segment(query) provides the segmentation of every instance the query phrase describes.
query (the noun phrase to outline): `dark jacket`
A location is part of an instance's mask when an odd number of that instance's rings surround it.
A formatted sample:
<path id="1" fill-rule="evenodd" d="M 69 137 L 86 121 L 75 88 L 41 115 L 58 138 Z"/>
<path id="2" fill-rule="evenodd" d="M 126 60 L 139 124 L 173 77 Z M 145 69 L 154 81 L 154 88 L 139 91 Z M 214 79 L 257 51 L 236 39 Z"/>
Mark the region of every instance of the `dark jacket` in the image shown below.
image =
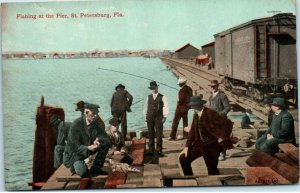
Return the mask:
<path id="1" fill-rule="evenodd" d="M 187 111 L 191 108 L 188 105 L 189 101 L 190 103 L 190 99 L 193 95 L 193 93 L 192 88 L 186 85 L 184 85 L 179 91 L 178 95 L 178 99 L 177 104 L 176 111 L 181 112 L 189 112 Z"/>
<path id="2" fill-rule="evenodd" d="M 93 144 L 94 140 L 99 137 L 101 144 L 99 149 L 105 149 L 109 148 L 110 144 L 109 140 L 105 131 L 105 130 L 101 129 L 96 121 L 90 124 L 89 126 L 87 125 L 85 116 L 83 115 L 75 120 L 71 125 L 66 146 L 65 148 L 63 161 L 64 163 L 67 167 L 71 167 L 74 163 L 75 162 L 79 160 L 83 160 L 89 156 L 95 153 L 88 150 L 87 146 Z"/>
<path id="3" fill-rule="evenodd" d="M 233 123 L 226 117 L 221 115 L 215 111 L 205 107 L 204 106 L 202 114 L 200 120 L 197 113 L 194 114 L 190 132 L 189 132 L 187 141 L 185 146 L 188 147 L 192 146 L 195 142 L 200 142 L 200 144 L 207 145 L 214 142 L 218 141 L 218 138 L 225 139 L 225 140 L 229 139 L 232 131 L 233 125 Z M 201 132 L 201 137 L 200 134 L 200 130 Z"/>
<path id="4" fill-rule="evenodd" d="M 279 143 L 290 143 L 295 144 L 295 137 L 294 124 L 294 120 L 291 114 L 286 110 L 283 110 L 277 115 L 274 114 L 272 120 L 270 127 L 267 132 L 271 134 Z"/>
<path id="5" fill-rule="evenodd" d="M 163 107 L 164 105 L 162 100 L 163 96 L 163 95 L 159 93 L 154 101 L 153 96 L 152 94 L 148 95 L 148 99 L 147 116 L 147 120 L 154 119 L 156 117 L 162 117 L 163 115 Z"/>
<path id="6" fill-rule="evenodd" d="M 110 128 L 109 127 L 106 131 L 108 137 L 110 141 L 111 146 L 110 147 L 109 151 L 108 152 L 108 156 L 112 156 L 114 151 L 119 151 L 124 150 L 126 153 L 125 143 L 124 139 L 121 133 L 122 132 L 117 131 L 117 133 L 118 137 L 116 137 L 114 133 L 112 133 Z"/>
<path id="7" fill-rule="evenodd" d="M 132 103 L 133 99 L 132 95 L 126 90 L 120 89 L 121 90 L 117 90 L 113 95 L 111 101 L 111 110 L 112 112 L 117 111 L 125 111 L 129 109 Z"/>
<path id="8" fill-rule="evenodd" d="M 241 121 L 241 125 L 242 129 L 250 129 L 251 127 L 250 128 L 251 121 L 248 115 L 245 113 L 242 117 Z"/>
<path id="9" fill-rule="evenodd" d="M 228 99 L 226 95 L 220 89 L 218 93 L 214 98 L 211 96 L 210 95 L 209 102 L 209 108 L 210 108 L 216 111 L 221 114 L 226 116 L 229 111 L 230 111 L 230 107 Z"/>
<path id="10" fill-rule="evenodd" d="M 67 139 L 69 130 L 70 130 L 71 122 L 67 122 L 61 121 L 58 126 L 57 141 L 57 145 L 65 146 L 66 144 Z"/>

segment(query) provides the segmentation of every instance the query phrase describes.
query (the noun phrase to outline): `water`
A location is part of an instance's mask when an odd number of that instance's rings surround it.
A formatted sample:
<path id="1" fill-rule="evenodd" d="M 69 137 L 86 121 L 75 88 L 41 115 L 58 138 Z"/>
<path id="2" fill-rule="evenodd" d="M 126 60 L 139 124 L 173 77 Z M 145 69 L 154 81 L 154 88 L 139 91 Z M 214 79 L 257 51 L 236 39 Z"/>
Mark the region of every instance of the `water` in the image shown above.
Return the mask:
<path id="1" fill-rule="evenodd" d="M 149 78 L 176 88 L 177 79 L 165 66 L 158 58 L 143 58 L 137 57 L 133 58 L 111 58 L 77 59 L 54 59 L 32 60 L 3 60 L 3 73 L 4 143 L 5 182 L 7 190 L 23 190 L 30 189 L 26 183 L 32 181 L 32 165 L 33 149 L 35 126 L 35 111 L 40 102 L 40 97 L 45 95 L 45 104 L 62 107 L 65 109 L 66 121 L 72 121 L 80 116 L 78 111 L 75 111 L 75 102 L 82 100 L 100 105 L 100 115 L 104 120 L 110 118 L 110 100 L 112 95 L 115 90 L 115 86 L 121 83 L 125 85 L 127 90 L 133 95 L 134 99 L 133 103 L 141 99 L 145 99 L 149 92 L 148 86 L 150 81 L 124 74 L 106 71 L 97 70 L 98 67 L 126 72 Z M 137 130 L 146 128 L 142 113 L 144 101 L 144 100 L 132 106 L 132 112 L 128 114 L 128 130 Z M 170 113 L 165 124 L 165 128 L 170 128 L 176 104 L 177 90 L 160 85 L 159 89 L 161 93 L 167 96 L 170 109 Z"/>

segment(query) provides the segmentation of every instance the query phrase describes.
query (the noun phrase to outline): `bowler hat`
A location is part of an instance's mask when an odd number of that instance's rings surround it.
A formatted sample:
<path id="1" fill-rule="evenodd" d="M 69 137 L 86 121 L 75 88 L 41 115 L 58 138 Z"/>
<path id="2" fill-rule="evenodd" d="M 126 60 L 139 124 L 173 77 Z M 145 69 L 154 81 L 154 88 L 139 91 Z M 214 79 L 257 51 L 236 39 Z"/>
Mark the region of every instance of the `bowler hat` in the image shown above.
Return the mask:
<path id="1" fill-rule="evenodd" d="M 49 125 L 52 126 L 56 126 L 62 121 L 60 120 L 58 115 L 55 114 L 50 117 Z"/>
<path id="2" fill-rule="evenodd" d="M 109 122 L 110 125 L 117 126 L 120 122 L 118 118 L 114 117 L 110 119 Z"/>
<path id="3" fill-rule="evenodd" d="M 99 112 L 98 108 L 100 108 L 100 106 L 96 104 L 86 103 L 84 106 L 85 109 L 88 109 L 94 112 L 98 112 L 97 113 Z"/>
<path id="4" fill-rule="evenodd" d="M 212 86 L 210 87 L 215 86 L 216 86 L 220 84 L 222 83 L 220 83 L 216 80 L 212 80 L 210 84 L 207 86 Z"/>
<path id="5" fill-rule="evenodd" d="M 190 103 L 187 105 L 192 106 L 199 105 L 203 105 L 207 102 L 201 98 L 203 98 L 203 96 L 201 95 L 197 96 L 192 96 L 190 99 Z"/>
<path id="6" fill-rule="evenodd" d="M 147 88 L 152 89 L 154 89 L 158 87 L 160 85 L 157 85 L 156 81 L 151 81 L 150 83 L 150 87 Z"/>
<path id="7" fill-rule="evenodd" d="M 277 98 L 274 98 L 272 103 L 269 104 L 275 106 L 285 107 L 285 99 L 280 97 L 275 97 Z"/>
<path id="8" fill-rule="evenodd" d="M 121 84 L 120 84 L 116 86 L 115 89 L 116 90 L 119 88 L 125 89 L 125 86 Z"/>
<path id="9" fill-rule="evenodd" d="M 83 109 L 84 109 L 85 102 L 81 100 L 82 101 L 78 101 L 76 104 L 77 107 L 76 107 L 75 111 L 79 111 Z"/>
<path id="10" fill-rule="evenodd" d="M 179 77 L 178 81 L 178 85 L 183 84 L 184 84 L 188 81 L 184 78 L 182 77 Z"/>

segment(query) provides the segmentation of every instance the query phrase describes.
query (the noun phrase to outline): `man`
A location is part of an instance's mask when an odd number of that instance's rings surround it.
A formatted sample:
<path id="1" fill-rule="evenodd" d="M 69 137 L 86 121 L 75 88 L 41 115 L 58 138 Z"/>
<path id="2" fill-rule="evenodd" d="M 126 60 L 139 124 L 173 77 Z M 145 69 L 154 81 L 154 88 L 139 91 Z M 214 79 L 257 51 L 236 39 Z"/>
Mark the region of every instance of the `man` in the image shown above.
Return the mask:
<path id="1" fill-rule="evenodd" d="M 294 120 L 292 116 L 285 108 L 285 103 L 284 98 L 276 97 L 278 98 L 274 98 L 272 103 L 270 103 L 271 108 L 274 113 L 272 121 L 270 126 L 266 133 L 259 138 L 256 142 L 256 149 L 260 150 L 271 155 L 273 155 L 278 152 L 278 144 L 285 143 L 291 143 L 295 145 L 296 145 L 295 137 L 294 124 Z"/>
<path id="2" fill-rule="evenodd" d="M 78 103 L 74 103 L 76 104 L 76 108 L 75 111 L 79 111 L 81 112 L 81 116 L 84 115 L 84 111 L 85 107 L 84 109 L 85 104 L 89 104 L 88 103 L 81 100 L 81 101 L 76 102 Z M 96 120 L 98 123 L 100 128 L 104 130 L 105 130 L 105 124 L 101 117 L 98 115 L 97 116 L 97 120 Z"/>
<path id="3" fill-rule="evenodd" d="M 220 151 L 226 147 L 222 148 L 218 142 L 218 138 L 224 139 L 224 140 L 229 142 L 230 135 L 232 130 L 233 123 L 226 117 L 219 114 L 215 111 L 208 108 L 204 107 L 206 101 L 202 99 L 202 96 L 192 96 L 190 102 L 191 108 L 194 109 L 194 114 L 190 132 L 189 132 L 187 141 L 184 148 L 179 157 L 179 159 L 184 175 L 193 175 L 193 173 L 191 165 L 193 161 L 202 156 L 203 156 L 205 163 L 207 167 L 208 175 L 216 175 L 220 173 L 217 168 L 218 164 L 218 159 Z"/>
<path id="4" fill-rule="evenodd" d="M 167 139 L 171 140 L 175 140 L 178 126 L 179 123 L 181 118 L 182 118 L 183 124 L 183 137 L 186 138 L 187 138 L 188 132 L 184 131 L 184 128 L 188 126 L 188 110 L 190 109 L 188 105 L 190 99 L 193 95 L 192 90 L 192 88 L 187 85 L 186 84 L 187 80 L 182 77 L 181 76 L 178 80 L 178 84 L 181 88 L 178 93 L 177 104 L 177 105 L 173 121 L 172 126 L 172 130 L 169 138 Z"/>
<path id="5" fill-rule="evenodd" d="M 67 142 L 64 153 L 63 161 L 66 167 L 70 168 L 71 172 L 77 174 L 82 177 L 87 176 L 88 172 L 88 168 L 84 160 L 91 155 L 97 154 L 94 161 L 90 171 L 91 175 L 107 175 L 107 173 L 101 169 L 103 166 L 110 144 L 108 137 L 104 130 L 100 128 L 97 122 L 99 110 L 98 111 L 99 106 L 95 104 L 85 104 L 84 109 L 84 115 L 76 119 L 71 125 L 69 133 Z"/>
<path id="6" fill-rule="evenodd" d="M 155 148 L 154 141 L 155 137 L 154 134 L 156 134 L 156 152 L 159 156 L 163 156 L 162 149 L 162 147 L 163 125 L 166 120 L 167 116 L 169 112 L 169 109 L 166 96 L 165 96 L 158 92 L 158 87 L 157 82 L 154 81 L 150 82 L 150 87 L 147 87 L 151 90 L 151 94 L 146 98 L 143 112 L 145 120 L 147 123 L 147 125 L 149 133 L 149 142 L 148 144 L 149 150 L 148 154 L 153 155 L 154 153 Z"/>
<path id="7" fill-rule="evenodd" d="M 110 126 L 107 130 L 106 128 L 106 132 L 110 141 L 111 145 L 107 155 L 108 158 L 115 160 L 120 163 L 126 163 L 130 165 L 132 164 L 133 159 L 129 156 L 125 146 L 125 142 L 123 137 L 121 133 L 119 132 L 118 127 L 119 123 L 119 119 L 115 118 L 110 119 L 109 122 Z"/>
<path id="8" fill-rule="evenodd" d="M 216 111 L 221 115 L 227 116 L 227 114 L 230 110 L 230 107 L 228 99 L 224 92 L 220 91 L 219 88 L 219 84 L 217 80 L 212 80 L 210 86 L 212 90 L 212 94 L 209 99 L 209 108 L 210 108 Z M 219 159 L 221 161 L 225 160 L 226 151 L 224 150 L 222 150 L 220 154 Z"/>
<path id="9" fill-rule="evenodd" d="M 111 101 L 111 113 L 113 117 L 118 118 L 121 122 L 121 132 L 124 138 L 125 140 L 127 136 L 127 118 L 126 111 L 131 112 L 130 107 L 132 103 L 133 99 L 132 95 L 126 90 L 125 91 L 125 86 L 121 84 L 120 84 L 115 87 L 116 92 L 113 95 Z"/>
<path id="10" fill-rule="evenodd" d="M 57 128 L 57 142 L 54 151 L 54 168 L 58 168 L 63 162 L 63 154 L 65 147 L 68 135 L 69 130 L 71 125 L 71 122 L 65 122 L 60 120 L 58 116 L 59 115 L 55 115 L 51 116 L 49 125 L 52 127 Z"/>
<path id="11" fill-rule="evenodd" d="M 252 123 L 251 122 L 250 118 L 250 114 L 252 114 L 252 113 L 251 109 L 246 109 L 245 113 L 242 117 L 241 121 L 241 125 L 242 129 L 254 129 L 254 127 Z"/>
<path id="12" fill-rule="evenodd" d="M 270 98 L 265 98 L 263 101 L 263 103 L 266 109 L 266 111 L 268 118 L 268 124 L 267 122 L 268 127 L 270 127 L 274 113 L 271 108 L 270 105 L 271 102 L 272 104 L 272 99 Z"/>

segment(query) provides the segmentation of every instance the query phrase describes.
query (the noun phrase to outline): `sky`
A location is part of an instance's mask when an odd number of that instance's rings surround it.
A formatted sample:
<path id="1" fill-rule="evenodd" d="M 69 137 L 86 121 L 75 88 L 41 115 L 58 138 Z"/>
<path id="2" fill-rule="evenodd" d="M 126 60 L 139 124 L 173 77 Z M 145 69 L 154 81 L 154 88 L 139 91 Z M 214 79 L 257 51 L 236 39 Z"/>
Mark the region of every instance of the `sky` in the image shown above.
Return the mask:
<path id="1" fill-rule="evenodd" d="M 59 52 L 78 51 L 107 50 L 143 50 L 148 49 L 169 50 L 174 51 L 188 43 L 198 48 L 210 42 L 214 41 L 214 34 L 235 26 L 257 18 L 272 16 L 272 11 L 279 11 L 282 13 L 291 13 L 295 14 L 296 8 L 293 0 L 175 0 L 103 0 L 99 1 L 48 2 L 32 3 L 12 3 L 2 4 L 2 52 L 20 51 L 43 52 L 61 51 Z M 101 17 L 80 17 L 80 13 L 91 14 L 110 14 L 111 18 Z M 43 15 L 44 18 L 20 18 L 23 15 Z M 56 18 L 57 13 L 65 14 L 69 18 Z M 55 18 L 45 18 L 45 14 L 53 14 Z M 71 18 L 72 13 L 77 15 L 77 18 Z M 115 12 L 123 15 L 118 14 L 114 17 Z"/>

